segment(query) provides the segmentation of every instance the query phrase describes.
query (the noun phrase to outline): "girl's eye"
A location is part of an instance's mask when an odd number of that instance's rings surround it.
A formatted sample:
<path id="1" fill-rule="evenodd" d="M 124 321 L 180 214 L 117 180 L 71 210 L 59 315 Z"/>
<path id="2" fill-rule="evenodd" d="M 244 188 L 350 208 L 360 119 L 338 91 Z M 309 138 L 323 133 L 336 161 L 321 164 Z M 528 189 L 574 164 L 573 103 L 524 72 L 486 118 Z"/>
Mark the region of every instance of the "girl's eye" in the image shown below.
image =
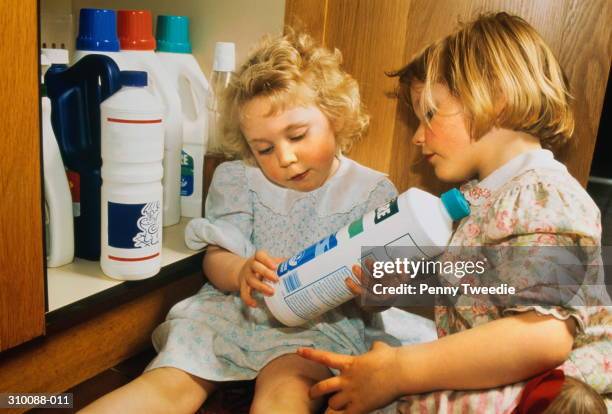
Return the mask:
<path id="1" fill-rule="evenodd" d="M 430 120 L 434 117 L 435 113 L 435 112 L 432 108 L 425 113 L 425 119 L 429 121 Z"/>
<path id="2" fill-rule="evenodd" d="M 292 137 L 289 139 L 292 141 L 298 141 L 304 138 L 305 137 L 305 133 L 298 136 Z"/>
<path id="3" fill-rule="evenodd" d="M 274 147 L 269 147 L 262 150 L 257 150 L 258 154 L 263 155 L 270 154 L 272 152 L 273 148 Z"/>

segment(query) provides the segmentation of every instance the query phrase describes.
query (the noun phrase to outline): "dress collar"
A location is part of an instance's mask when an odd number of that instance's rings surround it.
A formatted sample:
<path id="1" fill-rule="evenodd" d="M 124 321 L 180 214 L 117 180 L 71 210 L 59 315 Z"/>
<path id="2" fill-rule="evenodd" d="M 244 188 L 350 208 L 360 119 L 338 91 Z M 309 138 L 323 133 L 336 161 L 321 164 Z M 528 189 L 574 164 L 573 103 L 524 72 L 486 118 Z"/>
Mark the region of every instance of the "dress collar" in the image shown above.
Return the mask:
<path id="1" fill-rule="evenodd" d="M 320 218 L 333 214 L 349 212 L 361 200 L 365 201 L 383 178 L 385 174 L 365 167 L 348 158 L 341 155 L 338 158 L 340 163 L 336 172 L 321 187 L 309 192 L 302 192 L 281 187 L 269 181 L 258 167 L 245 166 L 246 177 L 250 188 L 262 204 L 276 213 L 283 215 L 290 214 L 295 203 L 302 199 L 311 198 L 315 200 L 317 213 Z"/>
<path id="2" fill-rule="evenodd" d="M 464 195 L 471 205 L 480 205 L 492 195 L 497 190 L 503 185 L 527 171 L 535 169 L 549 169 L 567 172 L 566 167 L 555 159 L 551 151 L 543 149 L 536 149 L 520 154 L 497 169 L 481 181 L 473 180 L 461 186 L 461 190 Z"/>

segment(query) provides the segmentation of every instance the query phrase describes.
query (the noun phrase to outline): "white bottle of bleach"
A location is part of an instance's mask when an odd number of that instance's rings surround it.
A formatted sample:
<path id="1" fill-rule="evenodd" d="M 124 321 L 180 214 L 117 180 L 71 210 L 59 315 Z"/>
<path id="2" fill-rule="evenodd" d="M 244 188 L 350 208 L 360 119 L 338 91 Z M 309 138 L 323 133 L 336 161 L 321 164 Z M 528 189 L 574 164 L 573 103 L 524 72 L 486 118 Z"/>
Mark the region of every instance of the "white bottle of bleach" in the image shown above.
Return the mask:
<path id="1" fill-rule="evenodd" d="M 147 88 L 147 72 L 121 71 L 122 88 L 101 104 L 101 147 L 102 163 L 101 214 L 101 250 L 100 265 L 105 275 L 122 280 L 140 280 L 157 274 L 161 267 L 162 231 L 162 167 L 164 130 L 163 105 Z"/>
<path id="2" fill-rule="evenodd" d="M 202 194 L 204 157 L 208 139 L 208 119 L 207 110 L 210 97 L 210 85 L 193 55 L 189 35 L 189 22 L 186 16 L 164 16 L 160 15 L 157 19 L 156 33 L 157 49 L 156 53 L 166 70 L 180 95 L 183 129 L 183 140 L 181 170 L 181 215 L 185 217 L 201 217 L 203 206 Z"/>
<path id="3" fill-rule="evenodd" d="M 144 71 L 148 73 L 149 84 L 153 93 L 159 98 L 164 108 L 165 137 L 164 141 L 163 178 L 164 203 L 163 210 L 163 225 L 168 226 L 176 224 L 180 221 L 180 190 L 182 135 L 181 104 L 178 92 L 173 82 L 154 51 L 156 44 L 152 29 L 152 18 L 149 10 L 118 10 L 117 15 L 118 34 L 121 48 L 120 52 L 122 63 L 121 69 Z"/>
<path id="4" fill-rule="evenodd" d="M 362 246 L 416 246 L 426 257 L 436 257 L 444 251 L 451 237 L 453 221 L 467 216 L 470 212 L 468 203 L 457 188 L 445 193 L 440 198 L 413 187 L 397 198 L 380 207 L 292 257 L 278 266 L 277 273 L 281 281 L 273 286 L 276 294 L 264 299 L 271 313 L 282 323 L 288 326 L 299 326 L 351 299 L 353 295 L 346 286 L 345 279 L 354 277 L 351 270 L 352 266 L 368 256 L 367 251 L 362 255 Z"/>

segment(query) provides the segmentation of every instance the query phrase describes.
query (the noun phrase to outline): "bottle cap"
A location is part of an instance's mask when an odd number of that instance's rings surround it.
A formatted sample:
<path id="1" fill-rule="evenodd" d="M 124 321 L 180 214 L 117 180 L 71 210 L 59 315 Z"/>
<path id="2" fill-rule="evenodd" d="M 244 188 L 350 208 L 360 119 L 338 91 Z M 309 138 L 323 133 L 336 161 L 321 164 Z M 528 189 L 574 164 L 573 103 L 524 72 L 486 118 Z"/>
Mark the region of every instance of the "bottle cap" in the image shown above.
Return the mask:
<path id="1" fill-rule="evenodd" d="M 157 51 L 163 52 L 180 53 L 191 53 L 192 49 L 189 37 L 189 21 L 187 16 L 181 16 L 159 15 L 157 18 L 156 37 L 157 43 Z"/>
<path id="2" fill-rule="evenodd" d="M 84 8 L 80 10 L 79 19 L 79 32 L 76 43 L 76 50 L 97 51 L 119 51 L 119 41 L 117 37 L 116 18 L 115 10 L 103 9 Z"/>
<path id="3" fill-rule="evenodd" d="M 146 87 L 148 83 L 147 78 L 147 72 L 143 71 L 120 71 L 120 81 L 122 86 L 142 87 Z"/>
<path id="4" fill-rule="evenodd" d="M 150 10 L 119 10 L 117 16 L 118 33 L 120 44 L 122 50 L 155 50 L 156 42 L 152 30 L 152 18 Z"/>
<path id="5" fill-rule="evenodd" d="M 68 50 L 64 49 L 58 49 L 44 48 L 41 49 L 42 55 L 46 57 L 50 63 L 47 65 L 54 64 L 69 64 L 69 55 Z"/>
<path id="6" fill-rule="evenodd" d="M 235 44 L 231 42 L 217 42 L 215 46 L 215 50 L 213 67 L 213 71 L 226 72 L 235 72 Z"/>
<path id="7" fill-rule="evenodd" d="M 446 192 L 441 195 L 441 200 L 449 214 L 451 218 L 455 221 L 462 219 L 470 214 L 470 208 L 469 204 L 461 192 L 458 189 L 454 188 Z"/>

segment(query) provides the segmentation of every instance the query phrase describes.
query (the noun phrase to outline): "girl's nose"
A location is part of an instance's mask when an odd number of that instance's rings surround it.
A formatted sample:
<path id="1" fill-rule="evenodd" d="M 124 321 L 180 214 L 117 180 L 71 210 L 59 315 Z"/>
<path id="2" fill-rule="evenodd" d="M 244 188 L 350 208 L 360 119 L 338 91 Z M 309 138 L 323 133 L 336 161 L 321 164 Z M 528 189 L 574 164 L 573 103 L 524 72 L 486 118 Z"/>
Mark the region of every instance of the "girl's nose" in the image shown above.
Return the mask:
<path id="1" fill-rule="evenodd" d="M 287 167 L 296 162 L 297 162 L 297 157 L 295 151 L 288 145 L 286 145 L 278 148 L 277 156 L 280 167 Z"/>
<path id="2" fill-rule="evenodd" d="M 412 138 L 412 143 L 418 146 L 420 146 L 424 144 L 424 128 L 420 125 L 419 125 Z"/>

